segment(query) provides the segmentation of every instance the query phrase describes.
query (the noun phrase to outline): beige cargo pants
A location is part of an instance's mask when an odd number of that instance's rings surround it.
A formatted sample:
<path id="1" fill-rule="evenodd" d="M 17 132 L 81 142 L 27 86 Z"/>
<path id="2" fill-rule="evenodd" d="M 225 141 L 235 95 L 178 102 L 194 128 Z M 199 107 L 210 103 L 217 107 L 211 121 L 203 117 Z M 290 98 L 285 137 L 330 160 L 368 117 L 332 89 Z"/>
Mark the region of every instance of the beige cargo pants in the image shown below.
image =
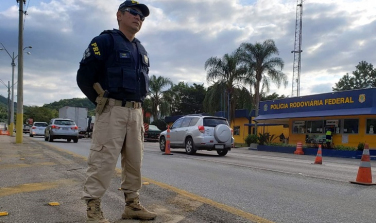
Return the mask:
<path id="1" fill-rule="evenodd" d="M 127 194 L 127 198 L 133 199 L 139 196 L 139 190 L 141 187 L 141 165 L 143 153 L 143 147 L 144 133 L 142 109 L 140 108 L 137 109 L 111 105 L 106 105 L 106 107 L 101 115 L 96 115 L 92 139 L 92 143 L 88 160 L 87 180 L 84 185 L 84 190 L 82 199 L 87 200 L 101 198 L 108 188 L 115 169 L 119 154 L 121 154 L 122 179 L 121 186 L 122 190 Z"/>

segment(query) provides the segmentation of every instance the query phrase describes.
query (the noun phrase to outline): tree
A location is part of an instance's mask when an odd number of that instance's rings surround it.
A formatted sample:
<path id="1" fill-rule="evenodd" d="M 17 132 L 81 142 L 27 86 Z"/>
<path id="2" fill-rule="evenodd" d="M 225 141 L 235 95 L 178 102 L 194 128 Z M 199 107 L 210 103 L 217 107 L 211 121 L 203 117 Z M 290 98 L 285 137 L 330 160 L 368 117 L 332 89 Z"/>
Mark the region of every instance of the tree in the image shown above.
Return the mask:
<path id="1" fill-rule="evenodd" d="M 217 83 L 214 94 L 218 95 L 218 87 L 221 86 L 225 88 L 225 91 L 228 97 L 227 103 L 226 103 L 230 111 L 229 114 L 229 122 L 233 121 L 235 114 L 235 102 L 233 99 L 234 88 L 236 88 L 239 84 L 241 80 L 241 76 L 246 73 L 246 68 L 243 66 L 241 66 L 239 58 L 238 51 L 234 51 L 231 55 L 225 54 L 222 58 L 212 57 L 208 59 L 205 63 L 205 70 L 207 70 L 207 80 L 208 82 L 212 81 Z M 209 97 L 213 98 L 213 95 L 209 95 Z"/>
<path id="2" fill-rule="evenodd" d="M 360 89 L 365 88 L 376 87 L 376 69 L 372 67 L 374 66 L 371 64 L 366 62 L 366 61 L 362 61 L 356 66 L 356 70 L 352 72 L 353 77 L 352 75 L 351 77 L 348 73 L 341 78 L 338 83 L 335 84 L 335 87 L 332 88 L 333 91 L 340 91 L 349 90 Z"/>
<path id="3" fill-rule="evenodd" d="M 254 72 L 254 77 L 253 84 L 254 82 L 255 102 L 255 108 L 256 106 L 255 115 L 257 118 L 258 114 L 260 98 L 260 84 L 268 93 L 270 82 L 275 83 L 279 88 L 282 82 L 286 88 L 287 84 L 287 77 L 282 71 L 284 64 L 283 60 L 279 57 L 273 57 L 274 55 L 278 55 L 279 53 L 278 49 L 275 44 L 273 40 L 266 40 L 262 43 L 255 42 L 257 44 L 246 43 L 242 43 L 239 50 L 240 59 L 247 67 L 249 72 Z M 277 71 L 276 67 L 281 69 Z M 256 134 L 257 132 L 257 125 L 256 127 Z"/>
<path id="4" fill-rule="evenodd" d="M 264 95 L 266 94 L 261 95 L 261 101 L 274 100 L 283 99 L 287 97 L 284 95 L 279 96 L 279 94 L 275 93 L 274 93 L 270 95 Z"/>
<path id="5" fill-rule="evenodd" d="M 151 75 L 149 83 L 150 93 L 148 96 L 151 100 L 152 104 L 152 115 L 154 120 L 158 120 L 158 109 L 162 102 L 163 93 L 164 93 L 163 89 L 168 86 L 172 87 L 173 85 L 169 78 L 165 78 L 161 76 L 157 77 L 155 75 Z"/>
<path id="6" fill-rule="evenodd" d="M 25 123 L 28 118 L 32 118 L 34 122 L 35 121 L 42 122 L 47 122 L 47 123 L 53 118 L 55 118 L 59 116 L 58 111 L 54 109 L 50 109 L 46 107 L 30 106 L 26 107 L 25 106 L 24 115 L 24 119 L 23 123 Z"/>

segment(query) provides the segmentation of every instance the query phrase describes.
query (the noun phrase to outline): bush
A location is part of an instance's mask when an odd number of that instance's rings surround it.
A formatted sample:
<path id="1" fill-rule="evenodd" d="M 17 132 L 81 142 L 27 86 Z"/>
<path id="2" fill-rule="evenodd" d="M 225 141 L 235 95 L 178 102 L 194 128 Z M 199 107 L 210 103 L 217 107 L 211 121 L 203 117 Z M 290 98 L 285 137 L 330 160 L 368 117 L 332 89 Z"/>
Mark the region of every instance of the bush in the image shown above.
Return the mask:
<path id="1" fill-rule="evenodd" d="M 262 133 L 264 134 L 259 133 L 258 139 L 259 145 L 263 145 L 268 144 L 272 142 L 273 142 L 273 140 L 277 138 L 274 134 L 272 135 L 271 135 L 268 133 Z"/>
<path id="2" fill-rule="evenodd" d="M 335 150 L 348 151 L 356 151 L 357 149 L 358 148 L 346 146 L 342 145 L 338 145 L 334 147 Z"/>
<path id="3" fill-rule="evenodd" d="M 257 135 L 251 134 L 249 134 L 245 139 L 245 141 L 248 147 L 249 146 L 251 145 L 249 144 L 256 143 L 258 142 L 258 138 Z"/>
<path id="4" fill-rule="evenodd" d="M 357 145 L 359 146 L 357 147 L 359 151 L 363 151 L 365 146 L 365 143 L 361 142 Z"/>

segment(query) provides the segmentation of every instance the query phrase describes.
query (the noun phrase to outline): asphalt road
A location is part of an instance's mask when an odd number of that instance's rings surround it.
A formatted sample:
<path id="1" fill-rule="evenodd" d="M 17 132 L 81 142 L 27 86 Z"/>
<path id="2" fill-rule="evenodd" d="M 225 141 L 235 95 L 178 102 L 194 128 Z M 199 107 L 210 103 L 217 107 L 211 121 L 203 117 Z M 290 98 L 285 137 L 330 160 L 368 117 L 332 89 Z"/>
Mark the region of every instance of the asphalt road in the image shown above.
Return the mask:
<path id="1" fill-rule="evenodd" d="M 312 164 L 315 157 L 298 155 L 255 151 L 244 148 L 235 148 L 224 157 L 217 156 L 215 152 L 201 152 L 193 156 L 186 155 L 183 150 L 172 150 L 173 156 L 164 155 L 159 151 L 157 143 L 145 143 L 143 167 L 143 175 L 146 180 L 157 186 L 177 193 L 181 195 L 227 212 L 235 216 L 243 217 L 250 221 L 299 222 L 375 222 L 376 215 L 373 211 L 376 197 L 375 187 L 350 184 L 349 181 L 355 180 L 359 166 L 360 160 L 323 157 L 323 165 Z M 87 156 L 90 144 L 90 140 L 82 139 L 76 144 L 58 140 L 52 143 L 45 142 L 41 139 L 36 139 L 37 141 L 67 150 L 83 156 Z M 233 222 L 235 221 L 217 220 L 207 222 Z M 371 165 L 375 166 L 373 160 Z M 209 212 L 204 214 L 209 216 Z"/>

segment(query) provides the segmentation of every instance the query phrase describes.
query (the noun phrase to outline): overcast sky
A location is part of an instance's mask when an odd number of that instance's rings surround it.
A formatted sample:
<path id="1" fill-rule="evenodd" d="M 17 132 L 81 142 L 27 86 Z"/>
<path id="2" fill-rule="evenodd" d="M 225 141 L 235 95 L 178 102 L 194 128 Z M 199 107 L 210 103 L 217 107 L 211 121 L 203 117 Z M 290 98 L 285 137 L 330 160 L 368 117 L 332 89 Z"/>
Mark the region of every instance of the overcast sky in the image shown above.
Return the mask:
<path id="1" fill-rule="evenodd" d="M 278 89 L 274 86 L 268 94 L 292 95 L 293 56 L 291 52 L 294 48 L 296 12 L 297 0 L 143 0 L 150 10 L 150 15 L 144 22 L 142 29 L 136 36 L 143 43 L 149 54 L 151 65 L 149 75 L 168 77 L 176 84 L 180 82 L 204 84 L 208 86 L 204 64 L 207 59 L 214 56 L 220 57 L 235 50 L 244 42 L 254 43 L 273 39 L 280 52 L 279 55 L 286 64 L 282 71 L 288 76 L 289 86 Z M 92 38 L 104 30 L 117 28 L 116 13 L 118 6 L 123 2 L 118 0 L 27 0 L 24 8 L 27 12 L 24 25 L 24 47 L 32 46 L 30 55 L 24 53 L 24 105 L 34 105 L 39 106 L 63 99 L 84 97 L 76 83 L 76 73 L 84 52 Z M 301 84 L 301 96 L 313 94 L 330 92 L 335 83 L 345 74 L 354 71 L 357 64 L 363 60 L 376 66 L 376 0 L 306 0 L 303 4 L 303 22 Z M 18 31 L 19 17 L 17 0 L 0 0 L 0 41 L 10 53 L 18 54 Z M 12 79 L 11 59 L 3 49 L 0 53 L 0 79 L 6 84 Z M 0 94 L 7 98 L 7 88 L 0 82 Z M 18 76 L 18 66 L 15 70 L 15 83 Z M 15 87 L 15 102 L 17 99 L 17 87 Z"/>

